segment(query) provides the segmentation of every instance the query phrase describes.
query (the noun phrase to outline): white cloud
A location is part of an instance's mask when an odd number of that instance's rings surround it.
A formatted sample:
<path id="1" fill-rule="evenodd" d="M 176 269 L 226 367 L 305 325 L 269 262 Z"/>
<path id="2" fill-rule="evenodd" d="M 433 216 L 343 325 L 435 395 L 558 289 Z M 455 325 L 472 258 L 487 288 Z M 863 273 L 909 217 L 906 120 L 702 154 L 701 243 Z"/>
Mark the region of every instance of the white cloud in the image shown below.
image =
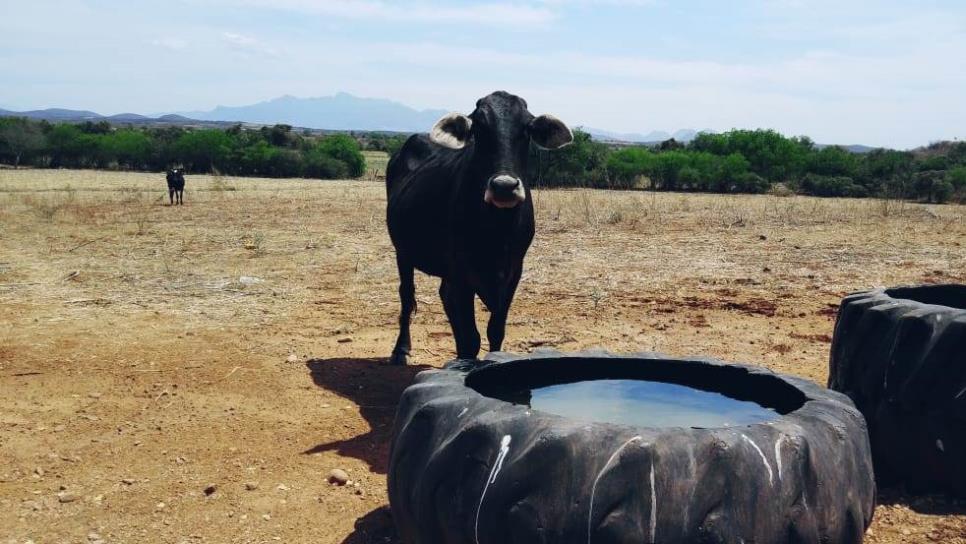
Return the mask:
<path id="1" fill-rule="evenodd" d="M 653 6 L 658 4 L 660 0 L 537 0 L 539 3 L 549 5 L 574 5 L 597 6 L 601 5 L 608 6 L 637 7 L 644 6 Z"/>
<path id="2" fill-rule="evenodd" d="M 169 36 L 170 37 L 162 37 L 149 42 L 153 45 L 164 48 L 177 51 L 186 49 L 189 45 L 187 41 L 183 39 Z"/>
<path id="3" fill-rule="evenodd" d="M 426 1 L 403 3 L 378 0 L 211 0 L 215 2 L 243 5 L 352 19 L 376 20 L 406 22 L 439 23 L 450 22 L 514 26 L 543 25 L 555 19 L 557 15 L 549 9 L 519 3 L 495 2 L 465 5 L 437 1 L 431 2 Z"/>
<path id="4" fill-rule="evenodd" d="M 229 45 L 234 50 L 243 54 L 248 55 L 254 54 L 274 57 L 278 57 L 278 51 L 274 48 L 252 37 L 233 32 L 221 32 L 221 39 Z"/>

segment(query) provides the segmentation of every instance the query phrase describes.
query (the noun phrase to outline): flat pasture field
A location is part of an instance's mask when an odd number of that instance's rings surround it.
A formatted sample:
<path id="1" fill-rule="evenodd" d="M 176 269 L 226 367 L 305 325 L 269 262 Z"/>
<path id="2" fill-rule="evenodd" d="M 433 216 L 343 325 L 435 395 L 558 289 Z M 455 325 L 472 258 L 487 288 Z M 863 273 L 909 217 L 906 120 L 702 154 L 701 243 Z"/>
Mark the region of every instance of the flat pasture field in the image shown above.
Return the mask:
<path id="1" fill-rule="evenodd" d="M 393 542 L 392 521 L 385 506 L 387 453 L 396 400 L 418 371 L 440 365 L 453 356 L 453 340 L 436 294 L 438 279 L 417 276 L 418 311 L 413 320 L 414 363 L 405 369 L 385 364 L 395 336 L 398 307 L 395 262 L 384 223 L 385 191 L 379 182 L 251 179 L 188 175 L 184 206 L 168 206 L 164 174 L 56 170 L 0 170 L 0 505 L 0 542 L 306 542 L 339 543 Z M 930 282 L 966 282 L 966 206 L 942 206 L 890 201 L 579 190 L 535 190 L 538 230 L 509 321 L 505 350 L 523 353 L 545 346 L 569 351 L 597 347 L 619 352 L 658 351 L 676 355 L 702 355 L 762 365 L 824 383 L 837 301 L 851 291 L 877 286 Z M 966 542 L 966 505 L 936 497 L 914 498 L 883 489 L 867 542 Z M 335 487 L 326 480 L 335 467 L 348 471 L 351 484 Z"/>

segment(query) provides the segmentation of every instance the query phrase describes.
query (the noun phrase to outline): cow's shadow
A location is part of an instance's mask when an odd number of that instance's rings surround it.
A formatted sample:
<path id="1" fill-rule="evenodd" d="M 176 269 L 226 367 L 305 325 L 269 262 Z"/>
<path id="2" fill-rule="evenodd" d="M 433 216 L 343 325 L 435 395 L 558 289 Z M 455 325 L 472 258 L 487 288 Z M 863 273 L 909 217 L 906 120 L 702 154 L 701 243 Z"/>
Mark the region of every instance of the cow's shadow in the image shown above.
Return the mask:
<path id="1" fill-rule="evenodd" d="M 382 474 L 387 472 L 389 445 L 391 438 L 392 425 L 398 401 L 404 389 L 411 384 L 415 375 L 420 371 L 432 368 L 426 365 L 410 365 L 402 366 L 390 365 L 387 359 L 361 358 L 331 358 L 327 359 L 310 359 L 306 365 L 315 384 L 325 390 L 334 392 L 358 405 L 361 414 L 371 428 L 369 432 L 351 438 L 317 444 L 302 453 L 309 454 L 334 450 L 340 454 L 366 461 L 371 471 Z"/>
<path id="2" fill-rule="evenodd" d="M 354 531 L 343 540 L 340 544 L 399 544 L 399 539 L 388 507 L 380 507 L 357 519 L 354 526 Z"/>

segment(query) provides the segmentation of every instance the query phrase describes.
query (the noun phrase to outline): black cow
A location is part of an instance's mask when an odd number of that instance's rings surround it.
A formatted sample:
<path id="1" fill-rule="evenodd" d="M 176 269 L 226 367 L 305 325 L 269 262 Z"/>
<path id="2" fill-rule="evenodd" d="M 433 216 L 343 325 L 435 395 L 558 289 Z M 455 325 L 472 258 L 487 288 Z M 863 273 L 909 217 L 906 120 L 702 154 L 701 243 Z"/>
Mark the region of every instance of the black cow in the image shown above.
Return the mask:
<path id="1" fill-rule="evenodd" d="M 176 198 L 179 205 L 183 205 L 183 194 L 185 185 L 184 168 L 175 168 L 167 171 L 166 177 L 169 193 L 170 204 L 174 205 Z"/>
<path id="2" fill-rule="evenodd" d="M 395 364 L 405 364 L 411 349 L 410 318 L 416 307 L 414 268 L 442 279 L 439 293 L 454 335 L 458 358 L 475 359 L 482 343 L 475 322 L 474 295 L 479 296 L 491 313 L 487 329 L 490 351 L 500 351 L 504 337 L 507 315 L 522 272 L 523 259 L 534 236 L 534 211 L 526 179 L 528 152 L 531 140 L 544 149 L 555 149 L 571 143 L 574 136 L 565 124 L 551 115 L 533 116 L 522 98 L 499 90 L 479 100 L 470 116 L 452 113 L 439 120 L 428 135 L 412 135 L 388 163 L 386 179 L 388 199 L 387 226 L 395 249 L 400 281 L 401 308 L 398 337 L 390 360 Z"/>

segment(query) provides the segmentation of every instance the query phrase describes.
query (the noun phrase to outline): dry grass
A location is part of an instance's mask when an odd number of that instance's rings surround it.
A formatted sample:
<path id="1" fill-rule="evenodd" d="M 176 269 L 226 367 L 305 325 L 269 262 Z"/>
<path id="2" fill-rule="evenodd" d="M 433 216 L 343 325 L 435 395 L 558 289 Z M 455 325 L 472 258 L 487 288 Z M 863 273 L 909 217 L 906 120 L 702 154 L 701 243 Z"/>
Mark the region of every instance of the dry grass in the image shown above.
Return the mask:
<path id="1" fill-rule="evenodd" d="M 374 180 L 384 178 L 389 159 L 388 153 L 380 151 L 362 151 L 366 161 L 366 172 L 365 179 Z"/>
<path id="2" fill-rule="evenodd" d="M 379 391 L 409 379 L 365 360 L 386 355 L 393 341 L 397 308 L 396 271 L 384 225 L 384 189 L 380 183 L 189 176 L 184 206 L 168 207 L 164 175 L 84 171 L 0 170 L 0 389 L 16 392 L 0 402 L 0 538 L 82 541 L 92 529 L 114 536 L 109 541 L 167 542 L 193 534 L 218 542 L 267 540 L 343 542 L 357 518 L 377 511 L 385 501 L 384 455 L 392 410 L 372 413 L 365 406 L 391 404 L 395 397 Z M 521 352 L 544 344 L 569 350 L 600 346 L 617 351 L 653 350 L 752 362 L 824 382 L 834 307 L 843 293 L 872 286 L 931 281 L 966 281 L 966 207 L 925 205 L 890 201 L 556 190 L 534 193 L 539 230 L 510 319 L 507 349 Z M 930 533 L 953 543 L 966 525 L 966 516 L 950 504 L 901 501 L 880 507 L 869 542 L 909 542 Z M 418 276 L 419 309 L 413 329 L 416 360 L 439 365 L 454 349 L 432 278 Z M 322 383 L 301 364 L 285 363 L 290 355 L 320 358 L 347 369 L 365 368 Z M 325 484 L 323 475 L 339 465 L 361 483 L 362 496 Z M 79 492 L 83 500 L 65 505 L 52 498 L 61 484 Z M 260 492 L 243 492 L 242 481 L 262 479 Z M 199 493 L 210 481 L 220 486 L 213 499 Z M 319 442 L 343 444 L 302 456 Z M 141 479 L 136 489 L 116 482 L 128 477 Z"/>

